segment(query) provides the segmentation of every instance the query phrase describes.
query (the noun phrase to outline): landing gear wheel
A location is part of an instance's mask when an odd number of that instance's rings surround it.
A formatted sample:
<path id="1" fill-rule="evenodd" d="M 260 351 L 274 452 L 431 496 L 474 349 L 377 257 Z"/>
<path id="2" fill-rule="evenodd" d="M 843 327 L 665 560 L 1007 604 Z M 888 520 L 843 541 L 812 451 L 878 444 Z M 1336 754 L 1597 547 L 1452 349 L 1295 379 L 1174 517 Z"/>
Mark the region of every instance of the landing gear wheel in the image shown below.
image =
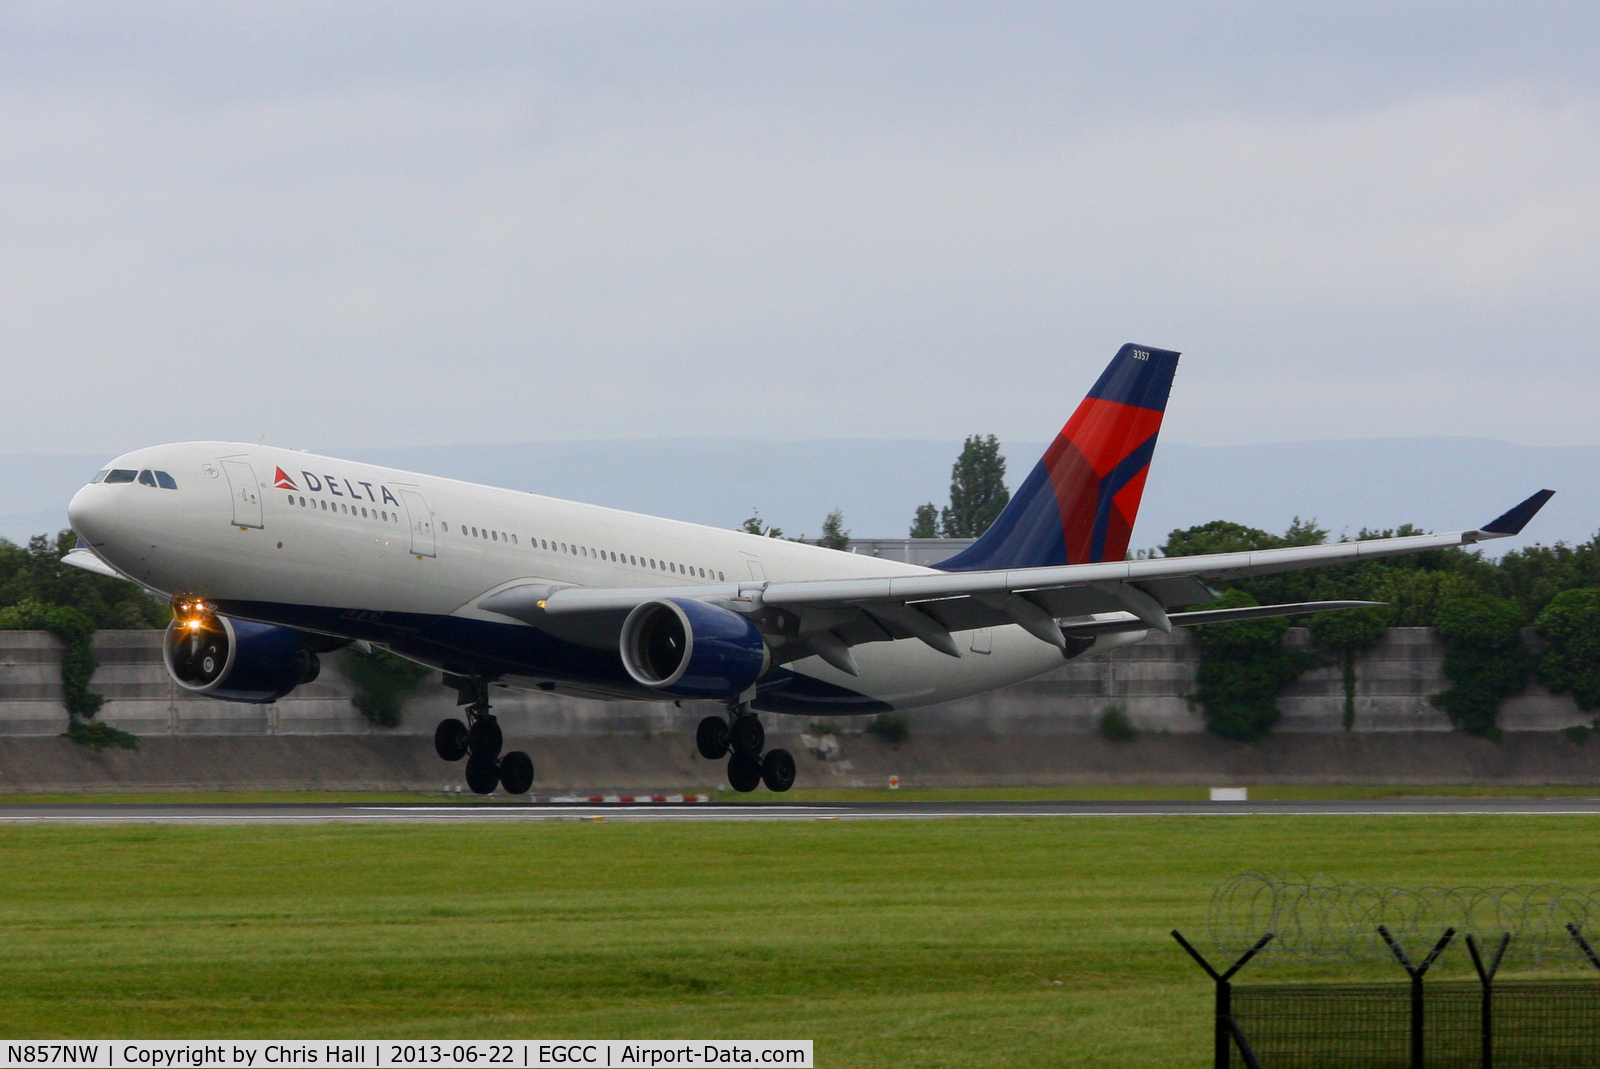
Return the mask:
<path id="1" fill-rule="evenodd" d="M 511 795 L 522 795 L 527 793 L 533 784 L 534 774 L 534 767 L 530 757 L 524 752 L 514 751 L 506 754 L 500 759 L 498 771 L 500 785 Z"/>
<path id="2" fill-rule="evenodd" d="M 434 739 L 436 752 L 440 758 L 448 762 L 458 761 L 468 753 L 468 729 L 466 724 L 458 718 L 448 718 L 440 721 L 436 728 Z"/>
<path id="3" fill-rule="evenodd" d="M 465 776 L 468 788 L 478 795 L 490 795 L 499 784 L 500 773 L 497 761 L 474 753 L 468 760 L 465 770 Z"/>
<path id="4" fill-rule="evenodd" d="M 736 716 L 730 728 L 730 745 L 734 753 L 758 760 L 765 743 L 764 729 L 758 717 L 752 714 Z"/>
<path id="5" fill-rule="evenodd" d="M 468 735 L 468 745 L 473 758 L 484 758 L 492 762 L 499 757 L 503 744 L 503 735 L 496 717 L 488 715 L 475 717 Z"/>
<path id="6" fill-rule="evenodd" d="M 757 758 L 735 752 L 729 760 L 727 771 L 729 784 L 735 790 L 745 794 L 754 790 L 761 784 L 762 764 Z"/>
<path id="7" fill-rule="evenodd" d="M 730 746 L 730 730 L 726 718 L 716 715 L 704 717 L 697 727 L 696 740 L 698 751 L 702 757 L 708 760 L 719 760 L 728 754 Z"/>
<path id="8" fill-rule="evenodd" d="M 761 779 L 769 790 L 776 793 L 786 792 L 793 785 L 796 775 L 795 761 L 790 753 L 783 749 L 774 749 L 766 754 L 761 763 Z"/>

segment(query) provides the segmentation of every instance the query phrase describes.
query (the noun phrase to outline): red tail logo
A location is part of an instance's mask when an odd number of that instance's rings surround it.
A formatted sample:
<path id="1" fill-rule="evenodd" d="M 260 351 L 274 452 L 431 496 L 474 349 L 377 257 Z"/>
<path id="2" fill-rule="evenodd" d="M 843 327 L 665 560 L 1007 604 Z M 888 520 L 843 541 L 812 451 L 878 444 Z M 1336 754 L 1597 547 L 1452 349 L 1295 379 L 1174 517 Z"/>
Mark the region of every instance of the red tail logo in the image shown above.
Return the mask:
<path id="1" fill-rule="evenodd" d="M 298 488 L 289 476 L 283 471 L 280 466 L 275 469 L 275 480 L 274 487 L 280 489 L 297 490 Z"/>

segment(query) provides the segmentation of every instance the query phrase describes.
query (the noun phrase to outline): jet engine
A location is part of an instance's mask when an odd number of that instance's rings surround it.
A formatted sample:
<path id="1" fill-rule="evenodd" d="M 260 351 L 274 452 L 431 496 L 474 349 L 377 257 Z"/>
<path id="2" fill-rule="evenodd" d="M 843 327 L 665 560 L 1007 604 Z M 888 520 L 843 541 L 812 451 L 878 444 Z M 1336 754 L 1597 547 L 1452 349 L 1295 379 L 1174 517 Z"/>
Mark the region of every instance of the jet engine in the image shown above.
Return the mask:
<path id="1" fill-rule="evenodd" d="M 770 665 L 767 648 L 757 628 L 738 612 L 697 600 L 676 598 L 647 602 L 634 608 L 624 622 L 620 638 L 621 657 L 628 674 L 639 684 L 677 696 L 700 699 L 733 700 L 748 690 Z"/>
<path id="2" fill-rule="evenodd" d="M 313 681 L 320 672 L 320 661 L 293 629 L 240 620 L 208 612 L 174 620 L 168 627 L 163 640 L 163 659 L 170 676 L 185 690 L 222 700 L 262 704 L 278 700 L 301 684 Z"/>

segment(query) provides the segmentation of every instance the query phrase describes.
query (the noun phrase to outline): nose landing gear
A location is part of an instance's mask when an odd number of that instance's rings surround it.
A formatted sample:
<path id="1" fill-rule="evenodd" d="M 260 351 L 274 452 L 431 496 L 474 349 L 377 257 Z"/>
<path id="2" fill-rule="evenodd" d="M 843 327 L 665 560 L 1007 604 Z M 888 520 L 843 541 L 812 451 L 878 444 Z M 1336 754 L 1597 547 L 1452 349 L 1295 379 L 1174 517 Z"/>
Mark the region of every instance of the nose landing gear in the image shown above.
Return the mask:
<path id="1" fill-rule="evenodd" d="M 729 785 L 736 791 L 747 793 L 764 784 L 771 792 L 782 793 L 793 787 L 796 771 L 794 759 L 786 749 L 775 749 L 762 754 L 765 741 L 764 727 L 748 705 L 730 707 L 729 717 L 707 716 L 698 725 L 696 739 L 698 751 L 706 760 L 718 760 L 728 755 L 727 773 Z"/>
<path id="2" fill-rule="evenodd" d="M 503 734 L 496 717 L 491 714 L 488 698 L 488 680 L 483 677 L 446 676 L 446 682 L 458 691 L 458 703 L 466 706 L 466 720 L 448 718 L 438 723 L 434 738 L 436 752 L 441 759 L 452 763 L 466 757 L 465 777 L 468 788 L 478 795 L 490 795 L 499 785 L 512 795 L 526 794 L 531 787 L 534 777 L 533 763 L 526 753 L 515 751 L 502 755 Z"/>

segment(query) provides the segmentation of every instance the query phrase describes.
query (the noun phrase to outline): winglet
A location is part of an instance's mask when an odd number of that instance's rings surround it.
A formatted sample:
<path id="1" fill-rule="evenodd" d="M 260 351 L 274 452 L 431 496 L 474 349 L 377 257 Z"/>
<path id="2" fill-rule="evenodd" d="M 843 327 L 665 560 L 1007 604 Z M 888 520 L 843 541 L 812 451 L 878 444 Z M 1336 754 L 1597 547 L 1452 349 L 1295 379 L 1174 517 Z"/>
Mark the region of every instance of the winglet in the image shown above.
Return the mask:
<path id="1" fill-rule="evenodd" d="M 1545 489 L 1537 492 L 1522 502 L 1479 529 L 1482 534 L 1498 537 L 1513 536 L 1519 534 L 1525 526 L 1554 494 L 1553 490 Z"/>

